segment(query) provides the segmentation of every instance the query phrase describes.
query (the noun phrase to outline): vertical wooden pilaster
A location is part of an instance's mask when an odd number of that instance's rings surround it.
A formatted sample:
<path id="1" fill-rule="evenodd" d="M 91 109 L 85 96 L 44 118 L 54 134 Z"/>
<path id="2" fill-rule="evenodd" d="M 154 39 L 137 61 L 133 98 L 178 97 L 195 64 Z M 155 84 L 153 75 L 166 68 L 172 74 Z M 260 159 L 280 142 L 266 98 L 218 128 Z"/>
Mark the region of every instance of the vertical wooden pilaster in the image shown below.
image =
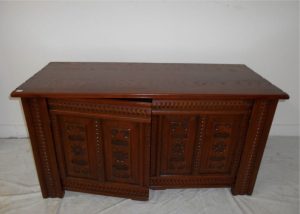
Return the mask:
<path id="1" fill-rule="evenodd" d="M 250 121 L 247 135 L 246 140 L 244 147 L 243 152 L 238 171 L 237 172 L 235 183 L 233 185 L 231 190 L 234 195 L 242 194 L 246 194 L 250 195 L 252 194 L 257 175 L 264 150 L 267 140 L 269 132 L 278 101 L 279 100 L 256 100 L 254 104 Z"/>
<path id="2" fill-rule="evenodd" d="M 38 176 L 41 188 L 42 194 L 44 198 L 51 197 L 63 197 L 64 193 L 60 179 L 56 158 L 55 150 L 54 146 L 53 139 L 51 132 L 50 122 L 47 108 L 47 104 L 46 99 L 42 98 L 22 98 L 22 103 L 29 132 L 32 148 Z"/>

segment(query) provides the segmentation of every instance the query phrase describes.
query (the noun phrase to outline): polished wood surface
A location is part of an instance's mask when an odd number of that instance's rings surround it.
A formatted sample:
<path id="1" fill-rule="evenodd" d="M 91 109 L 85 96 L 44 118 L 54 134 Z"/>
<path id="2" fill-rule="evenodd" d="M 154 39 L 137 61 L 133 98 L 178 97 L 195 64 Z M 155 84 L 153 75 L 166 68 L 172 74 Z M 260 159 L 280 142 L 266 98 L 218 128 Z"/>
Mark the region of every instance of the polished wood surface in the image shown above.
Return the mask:
<path id="1" fill-rule="evenodd" d="M 165 63 L 102 63 L 52 62 L 16 89 L 11 96 L 20 97 L 36 96 L 51 97 L 112 98 L 179 98 L 184 99 L 210 97 L 259 97 L 288 98 L 288 95 L 253 71 L 245 65 L 227 64 L 187 64 Z"/>
<path id="2" fill-rule="evenodd" d="M 21 97 L 26 120 L 29 131 L 35 162 L 43 197 L 63 197 L 65 190 L 69 190 L 129 198 L 140 200 L 147 200 L 149 196 L 149 189 L 218 187 L 230 187 L 233 194 L 252 194 L 260 164 L 279 98 L 287 99 L 288 95 L 243 65 L 174 64 L 132 63 L 50 63 L 45 68 L 12 92 L 12 96 Z"/>
<path id="3" fill-rule="evenodd" d="M 75 190 L 127 197 L 141 200 L 147 198 L 149 193 L 148 186 L 149 175 L 148 171 L 149 165 L 150 128 L 151 105 L 149 103 L 117 101 L 113 100 L 72 100 L 48 99 L 50 113 L 52 120 L 52 127 L 55 138 L 54 142 L 56 150 L 63 185 L 65 189 Z"/>

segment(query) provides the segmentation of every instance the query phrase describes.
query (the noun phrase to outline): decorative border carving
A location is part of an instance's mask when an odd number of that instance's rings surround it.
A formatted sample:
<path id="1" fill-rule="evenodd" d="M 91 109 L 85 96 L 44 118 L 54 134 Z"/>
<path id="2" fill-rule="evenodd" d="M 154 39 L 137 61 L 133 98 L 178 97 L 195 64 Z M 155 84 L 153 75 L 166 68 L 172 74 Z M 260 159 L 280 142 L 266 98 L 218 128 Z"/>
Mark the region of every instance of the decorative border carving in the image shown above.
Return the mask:
<path id="1" fill-rule="evenodd" d="M 49 99 L 48 104 L 49 102 L 49 108 L 52 110 L 64 110 L 81 112 L 96 113 L 100 113 L 114 115 L 127 115 L 136 117 L 149 118 L 151 114 L 151 110 L 149 107 L 145 107 L 136 105 L 136 106 L 124 103 L 120 104 L 121 103 L 111 104 L 104 103 L 90 102 L 73 100 L 67 99 L 69 100 L 59 99 Z"/>
<path id="2" fill-rule="evenodd" d="M 98 177 L 102 180 L 104 180 L 104 176 L 100 171 L 99 169 L 104 168 L 104 164 L 103 149 L 104 142 L 103 141 L 103 132 L 102 127 L 103 125 L 101 120 L 95 118 L 94 123 L 96 142 L 96 148 L 97 168 L 99 172 L 98 173 Z"/>
<path id="3" fill-rule="evenodd" d="M 193 174 L 198 174 L 200 166 L 201 146 L 202 147 L 204 135 L 204 132 L 206 124 L 206 120 L 207 120 L 206 116 L 200 116 L 200 126 L 198 130 L 198 138 L 196 143 L 195 144 L 195 154 L 193 160 Z"/>
<path id="4" fill-rule="evenodd" d="M 227 111 L 246 110 L 250 109 L 253 103 L 252 101 L 248 100 L 154 100 L 153 103 L 152 107 L 154 111 L 157 110 L 169 110 L 190 111 L 203 111 L 207 110 L 212 111 L 221 111 L 225 110 Z"/>
<path id="5" fill-rule="evenodd" d="M 34 98 L 30 100 L 30 109 L 32 117 L 33 126 L 35 131 L 36 140 L 39 154 L 40 154 L 41 163 L 43 175 L 43 178 L 45 182 L 47 193 L 46 197 L 55 197 L 60 196 L 63 194 L 57 190 L 60 189 L 59 184 L 57 184 L 55 179 L 54 178 L 54 173 L 51 168 L 50 157 L 48 145 L 43 124 L 42 119 L 40 108 L 39 100 Z"/>
<path id="6" fill-rule="evenodd" d="M 257 151 L 260 140 L 261 137 L 264 130 L 263 130 L 266 118 L 267 105 L 267 101 L 264 101 L 260 104 L 259 109 L 259 114 L 257 122 L 257 125 L 254 138 L 252 142 L 251 147 L 249 151 L 249 156 L 247 159 L 247 164 L 244 169 L 244 173 L 242 178 L 241 179 L 241 184 L 240 191 L 245 192 L 247 192 L 251 175 L 254 169 L 255 162 L 257 155 Z"/>
<path id="7" fill-rule="evenodd" d="M 211 185 L 211 186 L 216 185 L 223 185 L 230 186 L 232 182 L 232 177 L 226 176 L 175 176 L 167 176 L 165 177 L 154 177 L 150 178 L 150 186 L 153 187 L 158 186 L 171 187 L 192 186 Z"/>
<path id="8" fill-rule="evenodd" d="M 111 194 L 128 197 L 130 198 L 141 199 L 148 199 L 149 193 L 149 189 L 146 188 L 148 187 L 134 187 L 132 186 L 128 187 L 122 186 L 118 186 L 115 184 L 112 185 L 104 184 L 103 185 L 90 182 L 90 183 L 77 181 L 73 179 L 68 179 L 64 181 L 64 185 L 66 189 L 75 190 L 83 192 L 91 192 L 105 194 Z"/>

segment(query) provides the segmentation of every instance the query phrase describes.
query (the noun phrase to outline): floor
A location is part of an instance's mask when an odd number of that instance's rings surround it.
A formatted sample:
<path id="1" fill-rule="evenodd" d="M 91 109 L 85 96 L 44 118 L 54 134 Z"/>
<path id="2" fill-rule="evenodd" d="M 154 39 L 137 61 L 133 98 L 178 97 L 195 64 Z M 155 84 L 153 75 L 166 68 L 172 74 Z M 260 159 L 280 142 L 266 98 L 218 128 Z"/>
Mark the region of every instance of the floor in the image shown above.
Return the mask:
<path id="1" fill-rule="evenodd" d="M 95 195 L 67 191 L 63 199 L 43 199 L 41 196 L 32 156 L 30 144 L 28 139 L 0 139 L 0 213 L 67 213 L 74 214 L 78 213 L 82 214 L 97 213 L 105 214 L 112 213 L 126 213 L 135 214 L 152 213 L 159 214 L 170 213 L 175 214 L 202 213 L 206 214 L 217 213 L 227 214 L 240 213 L 279 214 L 299 213 L 299 138 L 295 137 L 270 137 L 267 145 L 258 176 L 254 192 L 252 196 L 232 196 L 229 189 L 217 189 L 213 188 L 207 189 L 184 189 L 162 190 L 150 191 L 150 198 L 148 202 L 143 202 L 120 198 Z"/>

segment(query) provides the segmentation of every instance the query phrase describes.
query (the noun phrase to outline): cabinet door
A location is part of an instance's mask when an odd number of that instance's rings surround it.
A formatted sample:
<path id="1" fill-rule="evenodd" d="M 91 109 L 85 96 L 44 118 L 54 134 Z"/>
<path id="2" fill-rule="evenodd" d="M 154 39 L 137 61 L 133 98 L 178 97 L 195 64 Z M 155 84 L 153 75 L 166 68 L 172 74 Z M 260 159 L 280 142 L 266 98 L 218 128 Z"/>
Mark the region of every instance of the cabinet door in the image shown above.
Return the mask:
<path id="1" fill-rule="evenodd" d="M 57 136 L 56 141 L 56 146 L 60 158 L 59 162 L 62 176 L 64 179 L 70 177 L 76 178 L 91 179 L 95 180 L 100 179 L 102 174 L 97 169 L 97 156 L 100 156 L 100 154 L 95 152 L 97 146 L 95 142 L 96 136 L 96 132 L 94 126 L 94 122 L 92 118 L 75 116 L 75 115 L 63 115 L 57 115 L 55 119 L 53 118 L 54 123 L 53 125 L 55 132 Z"/>
<path id="2" fill-rule="evenodd" d="M 55 143 L 62 182 L 65 189 L 103 194 L 116 196 L 120 196 L 143 200 L 148 198 L 149 159 L 150 129 L 150 120 L 151 111 L 149 103 L 124 101 L 106 100 L 71 100 L 50 99 L 48 102 L 52 121 L 52 125 L 55 137 Z"/>
<path id="3" fill-rule="evenodd" d="M 237 167 L 240 158 L 252 105 L 252 101 L 245 100 L 153 100 L 152 123 L 151 158 L 151 174 L 150 185 L 155 188 L 180 187 L 197 187 L 230 186 L 234 180 Z"/>

